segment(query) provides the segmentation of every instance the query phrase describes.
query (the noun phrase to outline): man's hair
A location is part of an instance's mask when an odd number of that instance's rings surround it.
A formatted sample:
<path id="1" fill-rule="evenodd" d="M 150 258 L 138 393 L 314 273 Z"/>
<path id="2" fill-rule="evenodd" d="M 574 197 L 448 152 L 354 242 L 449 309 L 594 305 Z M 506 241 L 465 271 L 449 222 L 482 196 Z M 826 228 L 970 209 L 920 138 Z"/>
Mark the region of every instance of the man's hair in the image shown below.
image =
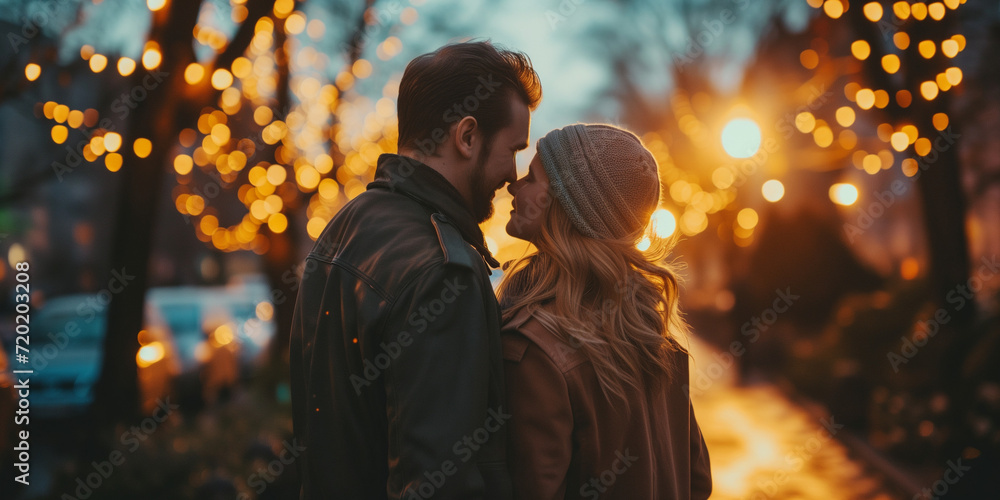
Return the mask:
<path id="1" fill-rule="evenodd" d="M 397 104 L 398 120 L 398 147 L 418 149 L 429 156 L 437 156 L 437 148 L 445 139 L 452 125 L 466 116 L 474 117 L 483 136 L 485 144 L 489 146 L 495 134 L 510 123 L 510 99 L 518 97 L 533 111 L 541 100 L 542 90 L 540 81 L 527 55 L 497 47 L 487 40 L 458 43 L 446 45 L 433 52 L 416 57 L 407 66 L 401 79 Z"/>

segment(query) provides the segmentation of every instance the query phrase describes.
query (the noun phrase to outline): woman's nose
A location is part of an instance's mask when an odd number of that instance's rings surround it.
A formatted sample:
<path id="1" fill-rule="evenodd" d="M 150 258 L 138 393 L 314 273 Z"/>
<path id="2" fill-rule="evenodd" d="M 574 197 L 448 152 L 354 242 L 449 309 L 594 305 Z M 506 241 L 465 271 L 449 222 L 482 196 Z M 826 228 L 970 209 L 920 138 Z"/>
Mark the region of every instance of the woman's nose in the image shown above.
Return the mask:
<path id="1" fill-rule="evenodd" d="M 520 181 L 518 180 L 508 184 L 507 187 L 508 192 L 513 196 L 515 196 L 517 191 L 519 190 Z"/>

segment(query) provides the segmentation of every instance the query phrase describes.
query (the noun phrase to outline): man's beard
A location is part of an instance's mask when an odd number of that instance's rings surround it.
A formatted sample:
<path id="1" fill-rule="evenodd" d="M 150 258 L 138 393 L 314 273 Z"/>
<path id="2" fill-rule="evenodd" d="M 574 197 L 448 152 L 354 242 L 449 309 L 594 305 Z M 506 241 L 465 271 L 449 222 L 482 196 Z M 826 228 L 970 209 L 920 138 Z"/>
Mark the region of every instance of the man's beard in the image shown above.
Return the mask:
<path id="1" fill-rule="evenodd" d="M 477 223 L 481 223 L 491 218 L 494 213 L 494 207 L 492 201 L 498 186 L 488 185 L 489 181 L 486 176 L 486 164 L 490 151 L 490 144 L 486 144 L 480 154 L 470 180 L 472 199 L 472 214 Z"/>

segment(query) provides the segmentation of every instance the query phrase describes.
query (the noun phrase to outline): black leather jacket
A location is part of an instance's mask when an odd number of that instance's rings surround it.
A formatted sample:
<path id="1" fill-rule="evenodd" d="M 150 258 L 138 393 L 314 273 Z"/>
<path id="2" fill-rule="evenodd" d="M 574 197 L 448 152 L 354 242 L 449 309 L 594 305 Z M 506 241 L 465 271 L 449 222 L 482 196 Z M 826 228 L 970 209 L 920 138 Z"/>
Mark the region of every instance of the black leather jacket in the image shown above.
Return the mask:
<path id="1" fill-rule="evenodd" d="M 506 426 L 499 308 L 489 280 L 489 267 L 499 266 L 484 245 L 484 237 L 457 190 L 444 177 L 426 165 L 405 157 L 387 154 L 380 157 L 374 180 L 366 191 L 345 205 L 329 224 L 306 259 L 291 332 L 290 356 L 294 434 L 305 449 L 297 460 L 302 482 L 301 499 L 510 499 L 511 493 L 506 463 Z"/>

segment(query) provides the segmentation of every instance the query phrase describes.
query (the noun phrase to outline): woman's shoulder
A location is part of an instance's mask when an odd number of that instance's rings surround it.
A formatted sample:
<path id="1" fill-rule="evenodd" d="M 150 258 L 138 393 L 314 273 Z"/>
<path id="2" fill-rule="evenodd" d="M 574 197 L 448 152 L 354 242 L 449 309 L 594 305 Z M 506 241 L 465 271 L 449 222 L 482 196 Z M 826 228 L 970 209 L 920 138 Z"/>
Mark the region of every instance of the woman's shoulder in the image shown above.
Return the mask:
<path id="1" fill-rule="evenodd" d="M 538 358 L 552 364 L 563 374 L 580 366 L 588 360 L 577 347 L 565 341 L 541 323 L 534 315 L 526 309 L 521 309 L 504 322 L 501 332 L 504 359 L 509 362 L 520 363 L 524 361 L 528 352 L 534 349 L 543 354 Z"/>

